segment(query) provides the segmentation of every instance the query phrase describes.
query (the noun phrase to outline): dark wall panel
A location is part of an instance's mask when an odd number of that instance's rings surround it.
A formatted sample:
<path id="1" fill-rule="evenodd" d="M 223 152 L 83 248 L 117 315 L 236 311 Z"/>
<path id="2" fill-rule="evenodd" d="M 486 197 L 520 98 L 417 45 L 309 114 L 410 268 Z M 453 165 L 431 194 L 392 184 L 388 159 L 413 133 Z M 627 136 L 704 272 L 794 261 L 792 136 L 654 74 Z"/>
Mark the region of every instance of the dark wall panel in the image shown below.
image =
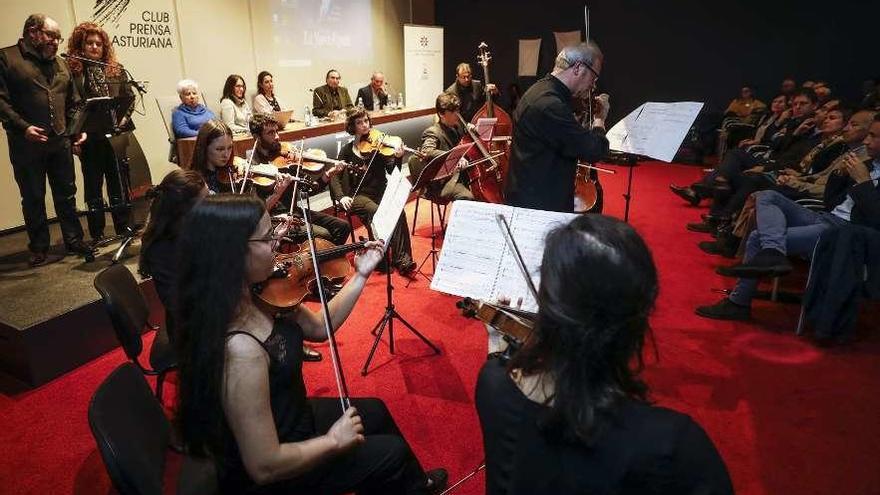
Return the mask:
<path id="1" fill-rule="evenodd" d="M 684 0 L 657 2 L 630 0 L 598 0 L 591 2 L 591 34 L 607 56 L 599 87 L 612 95 L 612 119 L 619 118 L 644 101 L 698 100 L 706 102 L 709 110 L 721 111 L 745 81 L 757 86 L 761 99 L 769 101 L 784 76 L 789 74 L 798 79 L 828 79 L 835 91 L 852 100 L 860 96 L 862 80 L 880 76 L 878 29 L 880 25 L 880 2 L 827 2 L 816 5 L 788 0 L 724 2 L 700 0 Z M 509 83 L 517 81 L 524 89 L 536 78 L 517 78 L 518 38 L 542 38 L 539 76 L 549 71 L 556 53 L 553 31 L 583 29 L 583 3 L 568 0 L 534 1 L 443 0 L 436 3 L 437 24 L 445 27 L 445 59 L 447 85 L 454 79 L 454 66 L 461 61 L 475 62 L 478 42 L 487 41 L 493 53 L 492 77 L 504 90 Z M 481 78 L 479 67 L 475 67 L 475 77 Z"/>

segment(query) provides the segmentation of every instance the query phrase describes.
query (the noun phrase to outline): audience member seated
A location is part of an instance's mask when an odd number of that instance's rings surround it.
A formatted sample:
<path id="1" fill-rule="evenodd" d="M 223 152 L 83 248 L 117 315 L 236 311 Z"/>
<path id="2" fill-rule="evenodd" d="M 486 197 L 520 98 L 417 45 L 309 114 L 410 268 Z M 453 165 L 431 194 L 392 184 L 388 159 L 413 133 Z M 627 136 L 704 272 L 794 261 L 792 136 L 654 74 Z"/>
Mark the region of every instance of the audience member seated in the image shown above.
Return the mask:
<path id="1" fill-rule="evenodd" d="M 794 79 L 790 77 L 786 77 L 781 83 L 780 88 L 780 93 L 786 96 L 787 101 L 785 102 L 790 105 L 790 100 L 793 96 L 794 92 L 798 89 L 797 83 Z"/>
<path id="2" fill-rule="evenodd" d="M 754 97 L 753 89 L 750 85 L 745 85 L 741 88 L 739 97 L 731 101 L 725 112 L 725 117 L 734 117 L 739 120 L 754 123 L 756 122 L 760 115 L 766 112 L 767 107 L 764 103 Z"/>
<path id="3" fill-rule="evenodd" d="M 253 109 L 254 113 L 269 114 L 276 112 L 281 111 L 282 107 L 277 98 L 274 92 L 274 82 L 273 75 L 267 71 L 263 71 L 258 74 L 257 81 L 257 93 L 253 100 Z"/>
<path id="4" fill-rule="evenodd" d="M 251 113 L 251 109 L 245 99 L 246 87 L 244 79 L 240 75 L 234 74 L 229 76 L 225 82 L 220 103 L 220 119 L 235 133 L 245 133 L 249 132 L 248 123 Z"/>
<path id="5" fill-rule="evenodd" d="M 183 218 L 198 201 L 207 196 L 209 192 L 201 175 L 192 170 L 174 169 L 165 176 L 159 185 L 152 188 L 147 195 L 151 200 L 149 218 L 141 240 L 139 272 L 142 276 L 152 277 L 156 292 L 165 309 L 165 328 L 172 343 L 177 344 L 176 320 L 177 312 L 177 276 L 178 272 L 177 245 Z"/>
<path id="6" fill-rule="evenodd" d="M 880 78 L 866 80 L 863 84 L 863 96 L 860 104 L 860 108 L 868 110 L 880 111 Z"/>
<path id="7" fill-rule="evenodd" d="M 313 89 L 313 114 L 320 118 L 327 117 L 333 120 L 340 118 L 345 115 L 345 111 L 354 108 L 347 88 L 340 86 L 341 78 L 340 74 L 336 69 L 332 69 L 327 72 L 325 78 L 326 84 Z"/>
<path id="8" fill-rule="evenodd" d="M 729 204 L 732 193 L 740 186 L 745 171 L 759 166 L 763 166 L 773 170 L 781 170 L 794 167 L 821 140 L 814 130 L 815 123 L 816 95 L 810 90 L 799 90 L 792 99 L 791 117 L 786 122 L 781 132 L 783 136 L 774 145 L 768 158 L 761 158 L 741 149 L 732 149 L 725 154 L 718 168 L 713 195 L 713 204 L 707 219 L 703 223 L 689 224 L 687 229 L 698 232 L 711 232 L 717 228 L 718 224 L 729 220 L 732 213 L 738 211 L 742 204 Z M 746 195 L 738 199 L 744 202 Z"/>
<path id="9" fill-rule="evenodd" d="M 776 184 L 773 189 L 794 200 L 809 199 L 822 200 L 828 178 L 834 171 L 845 167 L 847 157 L 851 155 L 862 162 L 868 158 L 863 142 L 874 118 L 875 112 L 859 111 L 850 118 L 841 134 L 844 153 L 835 158 L 831 165 L 817 172 L 802 176 L 792 174 L 787 171 L 782 171 L 776 180 Z M 700 242 L 699 245 L 702 250 L 711 254 L 720 254 L 727 257 L 733 257 L 742 241 L 754 228 L 755 195 L 751 194 L 731 229 L 720 229 L 716 240 Z M 824 153 L 817 154 L 814 164 L 819 161 L 830 158 L 832 149 L 827 147 Z M 821 155 L 826 155 L 824 159 Z"/>
<path id="10" fill-rule="evenodd" d="M 739 277 L 735 287 L 729 296 L 714 305 L 697 307 L 696 313 L 707 318 L 737 320 L 744 320 L 750 318 L 751 301 L 756 290 L 758 278 L 782 275 L 791 271 L 792 267 L 786 256 L 791 255 L 809 256 L 822 232 L 834 226 L 846 225 L 850 223 L 880 229 L 880 140 L 880 115 L 876 115 L 864 142 L 869 160 L 861 162 L 851 156 L 847 157 L 845 167 L 829 178 L 825 193 L 825 204 L 828 211 L 817 212 L 801 206 L 776 191 L 762 191 L 756 194 L 756 230 L 750 234 L 742 263 L 720 271 L 726 275 Z"/>
<path id="11" fill-rule="evenodd" d="M 366 110 L 371 111 L 377 111 L 385 108 L 388 103 L 388 95 L 385 89 L 385 75 L 381 72 L 375 72 L 371 75 L 370 84 L 359 89 L 357 94 L 358 102 L 363 105 Z"/>
<path id="12" fill-rule="evenodd" d="M 817 81 L 812 89 L 816 93 L 818 100 L 818 104 L 821 105 L 825 103 L 831 99 L 832 90 L 826 81 Z"/>
<path id="13" fill-rule="evenodd" d="M 540 269 L 539 307 L 533 331 L 508 362 L 493 356 L 483 365 L 477 381 L 475 401 L 483 433 L 487 494 L 716 494 L 733 494 L 733 487 L 723 460 L 704 430 L 688 415 L 650 404 L 647 386 L 641 378 L 643 344 L 658 291 L 657 271 L 648 248 L 632 227 L 618 220 L 600 215 L 582 215 L 548 233 Z"/>
<path id="14" fill-rule="evenodd" d="M 175 108 L 172 114 L 172 127 L 176 138 L 180 138 L 193 137 L 197 135 L 201 125 L 215 117 L 212 111 L 200 102 L 200 97 L 198 85 L 194 80 L 183 79 L 177 84 L 177 91 L 182 104 Z"/>

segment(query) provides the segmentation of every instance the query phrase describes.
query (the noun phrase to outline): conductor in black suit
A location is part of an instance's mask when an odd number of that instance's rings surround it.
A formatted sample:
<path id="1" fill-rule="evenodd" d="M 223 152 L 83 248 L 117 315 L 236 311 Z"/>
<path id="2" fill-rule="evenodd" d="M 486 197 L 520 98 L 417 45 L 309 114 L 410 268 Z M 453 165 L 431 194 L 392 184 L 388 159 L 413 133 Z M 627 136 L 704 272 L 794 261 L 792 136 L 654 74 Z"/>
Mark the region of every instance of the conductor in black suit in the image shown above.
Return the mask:
<path id="1" fill-rule="evenodd" d="M 388 95 L 385 89 L 385 78 L 383 72 L 376 72 L 371 75 L 370 84 L 359 89 L 357 95 L 358 100 L 362 103 L 365 109 L 369 111 L 375 111 L 383 109 L 388 105 Z"/>

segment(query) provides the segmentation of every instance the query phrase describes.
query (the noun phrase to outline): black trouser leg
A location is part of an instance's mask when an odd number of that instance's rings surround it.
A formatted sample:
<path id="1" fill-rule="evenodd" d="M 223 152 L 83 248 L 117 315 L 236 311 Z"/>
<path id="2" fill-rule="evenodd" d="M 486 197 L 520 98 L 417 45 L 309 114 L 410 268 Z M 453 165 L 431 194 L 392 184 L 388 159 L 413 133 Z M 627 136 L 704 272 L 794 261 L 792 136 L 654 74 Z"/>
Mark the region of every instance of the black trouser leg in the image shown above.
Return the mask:
<path id="1" fill-rule="evenodd" d="M 46 184 L 47 148 L 48 144 L 33 143 L 25 140 L 23 136 L 8 134 L 9 152 L 15 179 L 20 191 L 23 216 L 29 239 L 28 249 L 33 252 L 46 252 L 50 244 L 50 240 L 45 202 Z"/>
<path id="2" fill-rule="evenodd" d="M 422 493 L 427 481 L 424 471 L 394 421 L 389 411 L 381 400 L 370 398 L 352 398 L 351 403 L 358 411 L 363 421 L 366 441 L 348 453 L 332 460 L 298 480 L 296 484 L 305 489 L 303 493 L 341 493 L 354 490 L 360 494 L 409 494 Z M 316 433 L 324 434 L 341 415 L 340 400 L 335 398 L 315 398 L 310 400 L 314 413 Z"/>
<path id="3" fill-rule="evenodd" d="M 47 158 L 47 174 L 49 185 L 52 191 L 53 200 L 57 217 L 59 221 L 65 245 L 69 246 L 76 242 L 80 242 L 83 237 L 83 231 L 76 212 L 76 196 L 75 173 L 69 139 L 58 139 L 58 146 L 53 146 Z"/>
<path id="4" fill-rule="evenodd" d="M 337 245 L 345 244 L 351 232 L 351 226 L 344 220 L 334 216 L 310 210 L 309 215 L 312 221 L 315 236 L 327 239 Z"/>
<path id="5" fill-rule="evenodd" d="M 405 211 L 400 217 L 389 241 L 389 247 L 392 252 L 393 259 L 392 261 L 394 265 L 399 266 L 412 261 L 411 241 Z M 362 222 L 366 225 L 370 225 L 373 217 L 378 208 L 378 204 L 372 199 L 366 196 L 358 195 L 353 198 L 351 212 L 361 218 Z"/>
<path id="6" fill-rule="evenodd" d="M 88 229 L 92 239 L 97 239 L 103 236 L 105 224 L 105 213 L 106 205 L 103 199 L 104 164 L 102 163 L 105 158 L 102 142 L 109 144 L 105 139 L 95 138 L 89 140 L 83 144 L 80 159 L 83 178 L 84 197 L 88 210 L 87 217 Z"/>
<path id="7" fill-rule="evenodd" d="M 759 165 L 759 161 L 754 156 L 739 148 L 735 148 L 727 152 L 724 156 L 721 163 L 718 168 L 719 174 L 727 180 L 731 180 L 734 176 L 741 175 L 743 171 Z"/>

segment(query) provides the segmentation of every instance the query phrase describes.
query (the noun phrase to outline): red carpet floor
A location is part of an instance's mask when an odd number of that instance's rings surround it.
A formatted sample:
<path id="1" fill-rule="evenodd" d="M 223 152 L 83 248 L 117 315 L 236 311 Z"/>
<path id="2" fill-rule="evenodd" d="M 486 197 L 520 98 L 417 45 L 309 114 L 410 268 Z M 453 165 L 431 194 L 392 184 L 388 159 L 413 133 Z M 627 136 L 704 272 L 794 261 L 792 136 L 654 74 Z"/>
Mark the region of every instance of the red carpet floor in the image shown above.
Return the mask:
<path id="1" fill-rule="evenodd" d="M 824 351 L 793 335 L 799 307 L 759 301 L 754 308 L 755 323 L 726 323 L 701 319 L 693 314 L 693 306 L 716 301 L 719 296 L 711 290 L 731 287 L 730 281 L 713 274 L 720 259 L 703 254 L 695 244 L 706 237 L 685 230 L 684 223 L 698 220 L 700 209 L 687 206 L 668 192 L 668 182 L 687 183 L 700 175 L 700 168 L 652 163 L 635 168 L 631 220 L 650 245 L 661 274 L 661 292 L 652 322 L 660 361 L 649 348 L 646 375 L 655 402 L 690 414 L 706 429 L 726 461 L 738 494 L 880 494 L 880 421 L 880 358 L 880 338 L 870 330 L 873 313 L 861 315 L 860 340 L 847 346 Z M 384 277 L 373 276 L 352 317 L 340 333 L 341 354 L 352 396 L 381 396 L 386 402 L 425 467 L 446 466 L 455 481 L 480 463 L 482 456 L 481 437 L 473 402 L 476 374 L 487 353 L 483 325 L 460 317 L 454 305 L 456 298 L 432 292 L 423 278 L 408 288 L 395 276 L 395 301 L 400 314 L 443 349 L 438 357 L 398 324 L 395 328 L 396 355 L 391 355 L 386 344 L 380 345 L 370 373 L 364 378 L 359 373 L 372 341 L 369 330 L 384 312 Z M 88 400 L 101 380 L 125 358 L 118 349 L 38 389 L 16 396 L 0 396 L 0 492 L 24 494 L 112 492 L 86 421 Z M 335 395 L 336 388 L 328 361 L 305 365 L 306 380 L 314 395 Z M 622 217 L 626 170 L 614 176 L 603 176 L 607 214 Z M 421 222 L 414 241 L 418 260 L 429 250 L 427 208 L 420 209 Z M 480 474 L 461 487 L 459 494 L 482 493 L 484 480 Z"/>

